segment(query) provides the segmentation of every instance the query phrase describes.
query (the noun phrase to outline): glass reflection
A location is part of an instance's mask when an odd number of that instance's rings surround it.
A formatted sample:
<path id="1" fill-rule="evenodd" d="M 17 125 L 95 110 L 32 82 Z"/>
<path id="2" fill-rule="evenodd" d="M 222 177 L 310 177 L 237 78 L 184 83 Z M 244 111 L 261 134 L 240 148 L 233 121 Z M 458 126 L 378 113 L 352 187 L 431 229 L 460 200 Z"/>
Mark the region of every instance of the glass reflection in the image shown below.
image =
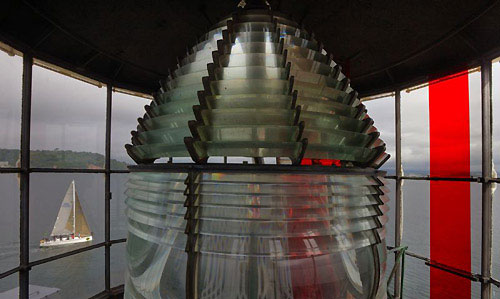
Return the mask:
<path id="1" fill-rule="evenodd" d="M 239 174 L 203 173 L 195 178 L 195 191 L 191 195 L 186 174 L 172 173 L 131 173 L 127 185 L 126 198 L 129 236 L 127 243 L 128 270 L 126 278 L 125 297 L 130 298 L 185 298 L 188 291 L 200 298 L 369 298 L 385 295 L 384 277 L 385 269 L 385 229 L 387 206 L 382 184 L 374 177 L 363 175 L 305 175 Z"/>

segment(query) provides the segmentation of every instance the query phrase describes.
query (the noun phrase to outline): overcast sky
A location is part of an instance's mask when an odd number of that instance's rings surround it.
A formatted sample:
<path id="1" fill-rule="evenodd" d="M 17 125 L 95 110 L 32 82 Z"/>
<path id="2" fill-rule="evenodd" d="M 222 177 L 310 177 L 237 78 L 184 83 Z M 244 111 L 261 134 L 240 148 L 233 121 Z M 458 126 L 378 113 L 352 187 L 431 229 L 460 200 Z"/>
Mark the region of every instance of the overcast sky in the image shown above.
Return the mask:
<path id="1" fill-rule="evenodd" d="M 94 152 L 104 154 L 106 89 L 97 87 L 36 66 L 33 71 L 32 122 L 31 143 L 32 149 L 59 149 Z M 402 92 L 402 145 L 403 163 L 405 170 L 429 170 L 428 88 L 422 88 L 410 93 Z M 0 50 L 0 148 L 19 148 L 20 132 L 22 59 L 16 56 L 12 58 Z M 149 100 L 117 93 L 113 93 L 112 133 L 112 157 L 123 161 L 130 162 L 122 145 L 130 142 L 130 131 L 136 128 L 136 119 L 144 113 L 143 107 Z M 471 171 L 480 171 L 481 154 L 480 73 L 474 73 L 469 76 L 469 86 L 471 130 Z M 382 98 L 365 103 L 369 114 L 375 121 L 375 125 L 381 132 L 381 138 L 388 144 L 388 152 L 394 156 L 394 98 Z M 493 100 L 500 100 L 500 63 L 495 63 L 493 67 L 494 88 Z M 500 124 L 494 122 L 494 154 L 496 161 L 500 163 Z M 500 105 L 494 105 L 494 115 L 500 115 Z M 386 168 L 394 168 L 394 158 L 387 163 Z"/>
<path id="2" fill-rule="evenodd" d="M 105 142 L 106 87 L 100 88 L 66 76 L 35 66 L 33 72 L 32 117 L 31 132 L 31 148 L 52 150 L 56 148 L 67 150 L 94 152 L 104 154 Z M 18 57 L 11 57 L 0 51 L 0 104 L 0 148 L 19 148 L 20 137 L 22 58 Z M 146 99 L 113 92 L 112 123 L 112 157 L 122 161 L 131 162 L 123 147 L 125 143 L 130 143 L 130 133 L 137 125 L 136 119 L 144 113 L 143 107 L 150 102 Z"/>
<path id="3" fill-rule="evenodd" d="M 402 161 L 404 170 L 409 171 L 414 170 L 429 171 L 429 91 L 428 86 L 411 92 L 402 91 L 401 96 L 402 140 Z M 481 171 L 481 106 L 480 73 L 476 72 L 469 75 L 469 96 L 471 172 Z M 381 132 L 381 137 L 386 143 L 390 154 L 394 157 L 395 152 L 394 127 L 394 97 L 388 97 L 371 101 L 365 102 L 369 115 L 375 120 L 375 125 Z M 494 83 L 493 100 L 500 100 L 500 64 L 496 62 L 493 66 L 493 81 L 499 84 Z M 496 162 L 500 162 L 499 146 L 500 128 L 500 122 L 494 122 L 494 158 Z M 500 115 L 500 105 L 494 105 L 494 115 Z M 392 158 L 383 168 L 394 167 L 395 162 Z M 451 110 L 454 105 L 450 105 Z"/>

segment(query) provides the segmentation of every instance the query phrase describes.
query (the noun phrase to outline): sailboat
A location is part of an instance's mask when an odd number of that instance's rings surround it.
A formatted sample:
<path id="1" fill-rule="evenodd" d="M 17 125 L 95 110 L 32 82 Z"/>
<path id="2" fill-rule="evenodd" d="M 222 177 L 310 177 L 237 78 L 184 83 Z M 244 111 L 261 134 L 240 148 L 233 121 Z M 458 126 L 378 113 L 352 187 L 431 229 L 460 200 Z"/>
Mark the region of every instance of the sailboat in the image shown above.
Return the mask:
<path id="1" fill-rule="evenodd" d="M 76 191 L 75 182 L 74 179 L 68 188 L 61 205 L 52 231 L 49 238 L 47 238 L 40 240 L 40 247 L 48 247 L 88 242 L 92 240 L 92 234 L 82 209 Z"/>

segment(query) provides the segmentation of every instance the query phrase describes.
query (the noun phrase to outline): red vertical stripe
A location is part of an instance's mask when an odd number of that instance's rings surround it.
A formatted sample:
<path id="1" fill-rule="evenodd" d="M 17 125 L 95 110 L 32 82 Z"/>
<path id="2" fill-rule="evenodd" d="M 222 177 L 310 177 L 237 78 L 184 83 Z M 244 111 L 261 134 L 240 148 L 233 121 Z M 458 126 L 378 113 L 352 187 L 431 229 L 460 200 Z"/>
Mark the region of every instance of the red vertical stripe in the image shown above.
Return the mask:
<path id="1" fill-rule="evenodd" d="M 468 75 L 466 74 L 441 82 L 431 82 L 429 89 L 430 162 L 430 176 L 439 176 L 470 177 L 470 143 Z M 430 257 L 433 261 L 467 271 L 471 268 L 470 208 L 470 182 L 463 182 L 430 181 Z M 431 267 L 431 298 L 470 298 L 471 290 L 471 284 L 469 280 Z"/>

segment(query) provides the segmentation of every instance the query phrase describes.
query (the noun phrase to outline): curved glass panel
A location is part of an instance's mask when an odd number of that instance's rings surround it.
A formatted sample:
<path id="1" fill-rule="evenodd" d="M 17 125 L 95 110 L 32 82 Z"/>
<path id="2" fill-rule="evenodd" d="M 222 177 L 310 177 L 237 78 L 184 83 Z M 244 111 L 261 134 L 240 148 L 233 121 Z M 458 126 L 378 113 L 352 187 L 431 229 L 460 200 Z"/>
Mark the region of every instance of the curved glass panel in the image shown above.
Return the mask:
<path id="1" fill-rule="evenodd" d="M 275 298 L 289 298 L 313 295 L 317 298 L 372 298 L 384 296 L 385 248 L 386 198 L 379 179 L 368 175 L 352 172 L 344 174 L 314 175 L 289 174 L 201 173 L 188 178 L 187 174 L 171 173 L 130 173 L 126 198 L 129 235 L 127 243 L 128 272 L 125 281 L 125 297 L 130 298 L 185 298 L 189 293 L 201 298 L 224 298 L 261 296 Z"/>

